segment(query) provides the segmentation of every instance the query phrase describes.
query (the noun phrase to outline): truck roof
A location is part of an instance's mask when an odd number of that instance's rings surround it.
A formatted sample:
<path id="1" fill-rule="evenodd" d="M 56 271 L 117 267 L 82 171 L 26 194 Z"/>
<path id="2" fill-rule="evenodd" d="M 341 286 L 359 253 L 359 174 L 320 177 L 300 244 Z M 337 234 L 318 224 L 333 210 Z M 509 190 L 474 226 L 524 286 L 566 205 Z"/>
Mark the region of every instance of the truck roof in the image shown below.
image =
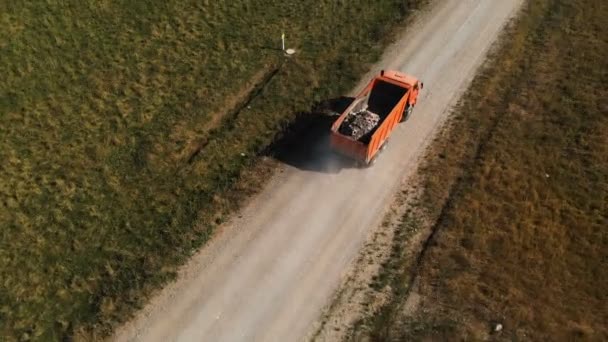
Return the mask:
<path id="1" fill-rule="evenodd" d="M 381 73 L 381 76 L 385 77 L 404 84 L 411 86 L 415 85 L 418 81 L 418 79 L 413 76 L 398 71 L 390 70 L 386 70 Z"/>

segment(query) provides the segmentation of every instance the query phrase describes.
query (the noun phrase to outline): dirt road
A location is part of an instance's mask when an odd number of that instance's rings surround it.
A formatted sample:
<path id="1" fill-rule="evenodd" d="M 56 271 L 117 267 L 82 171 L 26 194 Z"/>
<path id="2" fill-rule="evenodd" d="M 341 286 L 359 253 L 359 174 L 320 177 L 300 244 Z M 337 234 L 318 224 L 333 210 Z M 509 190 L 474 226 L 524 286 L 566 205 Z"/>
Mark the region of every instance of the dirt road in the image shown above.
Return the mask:
<path id="1" fill-rule="evenodd" d="M 416 167 L 418 157 L 454 102 L 468 83 L 503 26 L 516 11 L 524 0 L 442 0 L 426 13 L 421 13 L 405 35 L 389 49 L 373 73 L 381 68 L 401 70 L 419 76 L 426 84 L 412 118 L 394 133 L 387 149 L 371 169 L 342 168 L 335 159 L 319 150 L 319 159 L 306 161 L 304 168 L 286 167 L 271 180 L 268 186 L 200 252 L 184 268 L 177 282 L 167 287 L 132 321 L 117 331 L 116 340 L 165 341 L 169 340 L 192 341 L 293 341 L 307 338 L 316 320 L 338 286 L 345 271 L 357 253 L 370 228 L 376 226 L 400 181 Z"/>

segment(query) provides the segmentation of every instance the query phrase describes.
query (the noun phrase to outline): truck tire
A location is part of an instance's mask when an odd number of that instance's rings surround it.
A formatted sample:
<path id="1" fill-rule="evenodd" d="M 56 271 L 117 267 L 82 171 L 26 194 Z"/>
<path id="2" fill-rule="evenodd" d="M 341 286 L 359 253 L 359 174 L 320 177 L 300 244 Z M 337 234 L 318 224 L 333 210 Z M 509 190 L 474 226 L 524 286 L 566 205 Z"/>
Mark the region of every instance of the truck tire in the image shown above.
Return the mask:
<path id="1" fill-rule="evenodd" d="M 413 111 L 414 106 L 408 105 L 404 110 L 402 117 L 400 122 L 404 122 L 408 120 L 411 115 Z"/>
<path id="2" fill-rule="evenodd" d="M 384 143 L 382 145 L 379 150 L 382 151 L 384 151 L 386 148 L 388 144 L 389 140 L 387 138 Z"/>
<path id="3" fill-rule="evenodd" d="M 375 164 L 377 159 L 377 156 L 374 156 L 369 162 L 361 161 L 357 161 L 355 164 L 356 168 L 361 169 L 365 169 L 369 168 Z"/>
<path id="4" fill-rule="evenodd" d="M 368 168 L 372 166 L 376 163 L 377 159 L 380 155 L 383 151 L 384 152 L 388 144 L 389 140 L 385 140 L 381 147 L 378 150 L 374 157 L 367 163 L 364 162 L 360 164 L 362 168 Z"/>
<path id="5" fill-rule="evenodd" d="M 390 139 L 388 139 L 384 141 L 382 145 L 378 150 L 374 157 L 367 163 L 363 163 L 363 168 L 368 168 L 374 165 L 379 157 L 385 150 L 388 144 L 389 140 Z"/>

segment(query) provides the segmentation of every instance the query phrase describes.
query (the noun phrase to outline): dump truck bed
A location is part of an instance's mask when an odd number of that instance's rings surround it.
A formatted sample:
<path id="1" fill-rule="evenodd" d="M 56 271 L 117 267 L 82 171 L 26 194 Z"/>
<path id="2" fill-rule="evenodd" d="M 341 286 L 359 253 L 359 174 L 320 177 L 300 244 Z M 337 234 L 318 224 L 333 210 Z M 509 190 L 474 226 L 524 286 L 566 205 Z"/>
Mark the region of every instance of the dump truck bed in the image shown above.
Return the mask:
<path id="1" fill-rule="evenodd" d="M 375 157 L 378 151 L 387 140 L 392 131 L 401 120 L 405 107 L 409 102 L 413 87 L 419 82 L 413 77 L 396 72 L 384 73 L 373 79 L 333 124 L 331 132 L 331 146 L 337 151 L 361 162 L 368 163 Z M 415 82 L 414 84 L 405 83 L 404 81 Z"/>

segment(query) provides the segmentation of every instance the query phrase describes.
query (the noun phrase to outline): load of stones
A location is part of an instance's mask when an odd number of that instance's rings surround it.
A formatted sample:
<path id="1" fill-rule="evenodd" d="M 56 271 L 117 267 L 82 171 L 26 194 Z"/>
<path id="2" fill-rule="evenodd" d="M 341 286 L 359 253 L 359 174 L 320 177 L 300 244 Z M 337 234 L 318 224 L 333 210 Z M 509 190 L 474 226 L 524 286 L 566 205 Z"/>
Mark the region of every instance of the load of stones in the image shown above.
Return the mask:
<path id="1" fill-rule="evenodd" d="M 360 140 L 362 138 L 366 136 L 376 128 L 380 121 L 380 116 L 364 108 L 363 109 L 349 113 L 344 121 L 339 128 L 339 132 L 344 135 L 351 137 L 356 140 Z"/>

